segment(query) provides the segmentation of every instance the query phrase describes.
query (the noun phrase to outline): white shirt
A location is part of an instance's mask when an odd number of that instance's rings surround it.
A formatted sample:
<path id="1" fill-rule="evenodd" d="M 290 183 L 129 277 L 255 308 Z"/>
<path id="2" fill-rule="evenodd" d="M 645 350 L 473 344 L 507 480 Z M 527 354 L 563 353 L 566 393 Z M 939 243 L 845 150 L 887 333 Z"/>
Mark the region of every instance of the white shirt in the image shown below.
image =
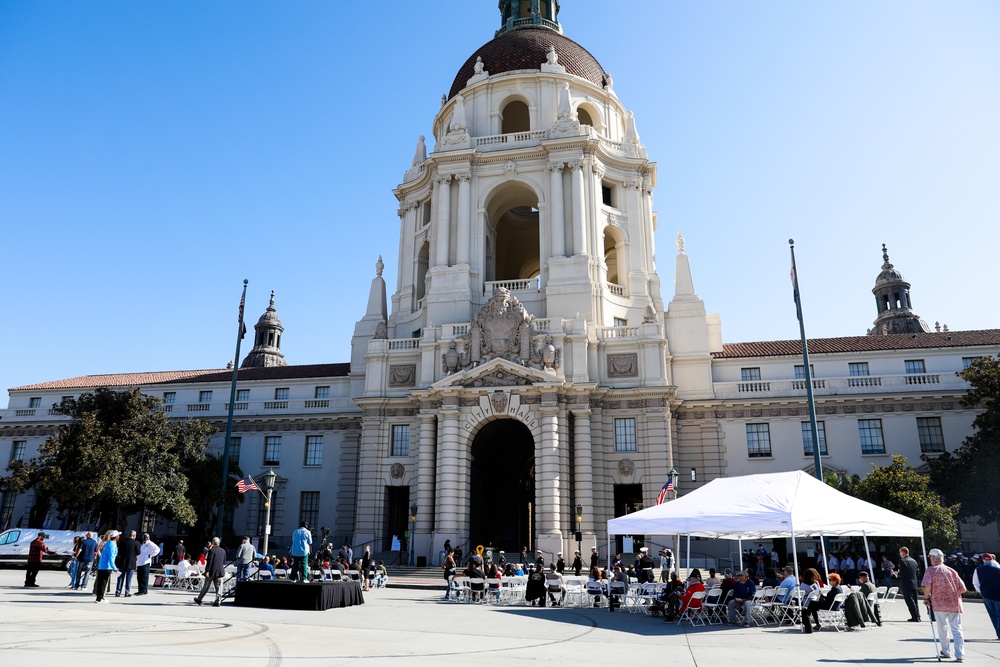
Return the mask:
<path id="1" fill-rule="evenodd" d="M 160 554 L 160 548 L 154 543 L 150 541 L 146 541 L 140 544 L 140 552 L 135 563 L 140 567 L 150 564 L 151 560 Z"/>

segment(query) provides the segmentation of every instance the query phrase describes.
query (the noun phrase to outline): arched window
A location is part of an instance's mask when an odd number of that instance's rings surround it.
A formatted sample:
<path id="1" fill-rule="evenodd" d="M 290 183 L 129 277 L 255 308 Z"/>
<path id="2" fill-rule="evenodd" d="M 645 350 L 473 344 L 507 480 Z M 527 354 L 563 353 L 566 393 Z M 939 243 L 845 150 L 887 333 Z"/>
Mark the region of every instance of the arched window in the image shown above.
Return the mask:
<path id="1" fill-rule="evenodd" d="M 418 301 L 424 298 L 426 286 L 426 276 L 429 266 L 429 243 L 425 241 L 420 248 L 416 261 L 415 266 L 416 275 L 414 276 L 415 290 L 415 300 Z M 414 305 L 416 310 L 416 302 Z"/>
<path id="2" fill-rule="evenodd" d="M 577 110 L 578 119 L 581 125 L 587 125 L 593 127 L 593 122 L 589 112 L 585 108 L 581 107 Z"/>
<path id="3" fill-rule="evenodd" d="M 525 102 L 518 100 L 514 100 L 507 104 L 503 109 L 501 116 L 501 133 L 504 134 L 520 132 L 526 132 L 530 130 L 530 118 L 528 106 Z"/>
<path id="4" fill-rule="evenodd" d="M 606 227 L 604 234 L 604 260 L 607 270 L 607 282 L 617 285 L 623 285 L 624 275 L 624 242 L 619 231 L 612 227 Z"/>

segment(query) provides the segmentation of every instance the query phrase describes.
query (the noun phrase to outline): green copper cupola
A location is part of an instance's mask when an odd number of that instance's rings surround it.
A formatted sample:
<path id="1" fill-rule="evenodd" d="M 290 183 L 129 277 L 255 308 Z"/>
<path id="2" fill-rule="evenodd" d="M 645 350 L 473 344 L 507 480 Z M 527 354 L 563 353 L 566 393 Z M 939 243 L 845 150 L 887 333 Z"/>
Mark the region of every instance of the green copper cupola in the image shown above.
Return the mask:
<path id="1" fill-rule="evenodd" d="M 500 0 L 498 4 L 501 14 L 501 28 L 495 33 L 498 35 L 521 28 L 546 28 L 562 34 L 562 28 L 558 22 L 559 4 L 558 0 Z"/>

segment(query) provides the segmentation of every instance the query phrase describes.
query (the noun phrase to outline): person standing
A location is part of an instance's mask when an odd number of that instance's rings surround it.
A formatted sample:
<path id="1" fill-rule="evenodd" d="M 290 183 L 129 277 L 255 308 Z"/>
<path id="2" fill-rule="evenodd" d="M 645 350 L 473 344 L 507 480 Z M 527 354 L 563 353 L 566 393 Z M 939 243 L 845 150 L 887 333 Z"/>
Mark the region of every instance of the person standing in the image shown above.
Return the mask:
<path id="1" fill-rule="evenodd" d="M 594 568 L 599 567 L 599 555 L 598 550 L 596 546 L 591 546 L 590 565 L 591 572 Z"/>
<path id="2" fill-rule="evenodd" d="M 583 568 L 583 563 L 580 552 L 576 549 L 574 552 L 574 559 L 572 563 L 572 567 L 575 576 L 580 576 Z"/>
<path id="3" fill-rule="evenodd" d="M 362 556 L 362 580 L 363 590 L 370 590 L 369 579 L 369 575 L 372 565 L 372 556 L 370 544 L 366 544 Z"/>
<path id="4" fill-rule="evenodd" d="M 301 521 L 298 529 L 293 532 L 292 539 L 291 554 L 293 558 L 292 570 L 293 580 L 297 580 L 301 583 L 308 583 L 309 579 L 309 555 L 311 551 L 312 537 L 307 525 L 306 521 Z M 348 546 L 348 560 L 352 556 L 349 544 Z"/>
<path id="5" fill-rule="evenodd" d="M 186 549 L 184 544 L 182 539 L 178 541 L 173 552 L 172 559 L 173 564 L 179 564 L 181 560 L 184 560 L 186 555 Z"/>
<path id="6" fill-rule="evenodd" d="M 121 596 L 123 592 L 123 582 L 125 597 L 131 597 L 131 584 L 137 565 L 137 561 L 140 551 L 140 545 L 136 539 L 136 531 L 132 530 L 127 537 L 123 538 L 119 541 L 118 550 L 119 561 L 117 564 L 120 572 L 116 586 L 115 598 Z"/>
<path id="7" fill-rule="evenodd" d="M 964 659 L 964 639 L 961 621 L 962 607 L 962 593 L 967 590 L 959 574 L 953 569 L 943 564 L 944 554 L 940 549 L 932 549 L 928 554 L 931 564 L 926 570 L 922 582 L 929 613 L 933 611 L 942 647 L 940 657 L 951 658 L 948 630 L 955 645 L 955 660 L 961 663 Z"/>
<path id="8" fill-rule="evenodd" d="M 148 533 L 144 533 L 142 538 L 143 540 L 140 546 L 140 551 L 137 560 L 137 584 L 138 590 L 136 595 L 146 595 L 148 592 L 148 582 L 151 566 L 155 558 L 159 555 L 161 550 L 155 543 L 151 541 Z"/>
<path id="9" fill-rule="evenodd" d="M 884 585 L 888 588 L 892 588 L 892 580 L 893 572 L 895 569 L 895 564 L 887 558 L 889 556 L 882 554 L 881 571 Z"/>
<path id="10" fill-rule="evenodd" d="M 993 554 L 985 553 L 981 555 L 983 563 L 973 572 L 973 587 L 981 593 L 984 605 L 997 635 L 997 639 L 1000 640 L 1000 568 Z"/>
<path id="11" fill-rule="evenodd" d="M 562 552 L 557 552 L 557 560 L 555 564 L 556 570 L 562 576 L 565 572 L 565 562 Z"/>
<path id="12" fill-rule="evenodd" d="M 76 557 L 78 562 L 77 575 L 74 587 L 77 590 L 86 589 L 98 546 L 98 541 L 94 539 L 92 531 L 87 531 L 84 539 L 80 545 L 80 549 Z"/>
<path id="13" fill-rule="evenodd" d="M 249 577 L 250 566 L 253 562 L 256 553 L 249 536 L 244 536 L 240 546 L 236 555 L 236 560 L 238 568 L 238 581 L 246 581 Z"/>
<path id="14" fill-rule="evenodd" d="M 226 552 L 220 547 L 221 541 L 219 537 L 213 537 L 206 555 L 205 580 L 201 592 L 193 599 L 196 604 L 201 605 L 207 593 L 210 586 L 214 585 L 216 597 L 213 606 L 217 607 L 221 606 L 222 592 L 222 581 L 225 574 L 225 566 Z"/>
<path id="15" fill-rule="evenodd" d="M 916 561 L 909 556 L 909 551 L 907 547 L 901 547 L 899 551 L 900 559 L 898 569 L 893 572 L 899 579 L 900 589 L 904 596 L 905 602 L 910 614 L 909 622 L 917 622 L 921 621 L 917 597 L 917 589 L 918 567 Z"/>
<path id="16" fill-rule="evenodd" d="M 29 549 L 24 587 L 40 587 L 36 582 L 37 575 L 42 565 L 44 554 L 54 555 L 55 553 L 50 550 L 45 546 L 44 541 L 48 536 L 43 532 L 39 532 L 36 538 L 29 544 Z"/>
<path id="17" fill-rule="evenodd" d="M 112 572 L 117 571 L 116 563 L 118 554 L 118 540 L 120 533 L 115 530 L 111 530 L 108 535 L 100 550 L 100 557 L 95 587 L 96 603 L 106 603 L 105 595 L 109 587 Z"/>

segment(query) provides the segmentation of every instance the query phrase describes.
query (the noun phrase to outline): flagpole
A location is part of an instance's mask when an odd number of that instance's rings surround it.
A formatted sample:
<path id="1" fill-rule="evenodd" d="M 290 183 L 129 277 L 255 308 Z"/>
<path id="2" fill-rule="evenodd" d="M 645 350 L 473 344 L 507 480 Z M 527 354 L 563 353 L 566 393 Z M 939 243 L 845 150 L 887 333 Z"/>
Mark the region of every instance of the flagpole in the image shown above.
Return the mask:
<path id="1" fill-rule="evenodd" d="M 235 402 L 236 396 L 241 343 L 246 331 L 244 324 L 244 309 L 248 280 L 244 279 L 238 319 L 238 332 L 232 378 L 224 445 L 221 485 L 222 492 L 217 510 L 216 535 L 222 539 L 224 505 L 227 488 L 229 458 Z"/>
<path id="2" fill-rule="evenodd" d="M 804 366 L 804 375 L 807 393 L 807 397 L 810 419 L 810 427 L 812 436 L 815 471 L 816 478 L 823 482 L 822 462 L 821 456 L 812 380 L 801 302 L 801 296 L 798 283 L 794 249 L 794 239 L 789 239 L 791 255 L 793 288 L 797 316 L 800 327 L 800 334 L 802 342 Z"/>

